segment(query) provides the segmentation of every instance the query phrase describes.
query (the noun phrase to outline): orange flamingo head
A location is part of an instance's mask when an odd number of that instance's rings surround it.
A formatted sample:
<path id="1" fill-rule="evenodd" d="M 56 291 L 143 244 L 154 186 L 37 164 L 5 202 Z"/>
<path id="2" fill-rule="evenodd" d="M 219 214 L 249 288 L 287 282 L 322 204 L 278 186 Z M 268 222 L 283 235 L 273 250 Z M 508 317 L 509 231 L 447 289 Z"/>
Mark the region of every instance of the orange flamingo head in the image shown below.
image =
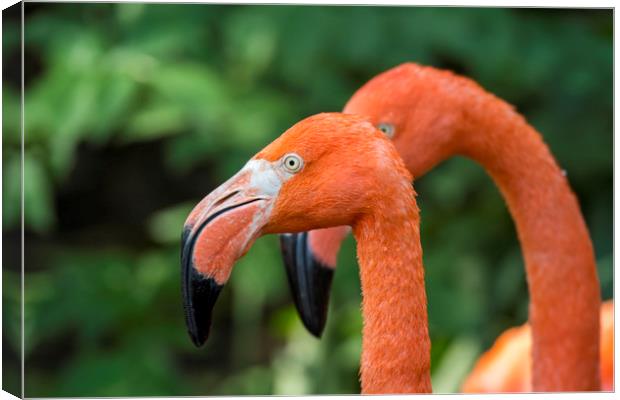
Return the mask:
<path id="1" fill-rule="evenodd" d="M 462 109 L 461 99 L 457 94 L 464 89 L 460 86 L 474 85 L 474 83 L 458 77 L 448 71 L 443 71 L 411 63 L 405 63 L 378 75 L 361 87 L 346 104 L 343 112 L 366 116 L 393 141 L 414 178 L 421 176 L 436 164 L 449 156 L 456 141 L 454 137 L 459 132 L 458 125 L 454 120 L 460 116 L 454 110 Z"/>
<path id="2" fill-rule="evenodd" d="M 188 329 L 195 344 L 201 346 L 208 337 L 212 308 L 222 286 L 228 279 L 235 261 L 247 252 L 256 238 L 267 233 L 295 232 L 340 225 L 354 225 L 356 220 L 370 210 L 380 196 L 385 196 L 385 188 L 391 180 L 410 185 L 411 177 L 390 141 L 366 119 L 358 116 L 335 113 L 314 115 L 293 126 L 271 144 L 257 154 L 235 175 L 203 199 L 187 217 L 182 240 L 183 289 Z"/>

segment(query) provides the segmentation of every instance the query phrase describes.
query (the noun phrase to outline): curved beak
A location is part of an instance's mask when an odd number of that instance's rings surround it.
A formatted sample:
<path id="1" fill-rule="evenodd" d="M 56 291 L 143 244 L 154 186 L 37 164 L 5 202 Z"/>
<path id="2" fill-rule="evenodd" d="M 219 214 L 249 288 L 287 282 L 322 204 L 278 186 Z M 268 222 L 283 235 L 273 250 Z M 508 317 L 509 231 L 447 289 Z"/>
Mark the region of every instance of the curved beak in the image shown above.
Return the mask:
<path id="1" fill-rule="evenodd" d="M 304 325 L 309 332 L 318 338 L 320 338 L 324 329 L 327 317 L 330 293 L 334 270 L 317 259 L 309 246 L 307 232 L 300 233 L 289 233 L 280 235 L 280 244 L 282 256 L 292 296 L 297 310 Z"/>
<path id="2" fill-rule="evenodd" d="M 213 307 L 222 288 L 229 278 L 234 263 L 246 253 L 256 239 L 261 234 L 261 230 L 268 221 L 281 182 L 270 163 L 263 160 L 250 160 L 242 170 L 207 196 L 196 206 L 187 219 L 183 231 L 181 245 L 182 290 L 187 328 L 194 345 L 199 346 L 204 344 L 209 334 Z"/>
<path id="3" fill-rule="evenodd" d="M 337 256 L 341 243 L 350 231 L 350 227 L 340 226 L 306 232 L 281 234 L 280 239 L 281 252 L 292 296 L 297 310 L 306 329 L 316 337 L 321 337 L 327 318 L 331 286 L 336 265 Z"/>

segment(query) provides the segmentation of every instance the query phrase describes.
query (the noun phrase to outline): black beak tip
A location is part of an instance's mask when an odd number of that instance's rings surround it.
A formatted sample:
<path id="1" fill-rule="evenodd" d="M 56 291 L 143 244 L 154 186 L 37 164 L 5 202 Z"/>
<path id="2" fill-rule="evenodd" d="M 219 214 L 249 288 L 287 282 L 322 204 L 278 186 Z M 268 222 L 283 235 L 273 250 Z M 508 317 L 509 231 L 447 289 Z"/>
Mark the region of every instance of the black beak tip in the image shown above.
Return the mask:
<path id="1" fill-rule="evenodd" d="M 318 320 L 316 322 L 312 322 L 307 319 L 302 318 L 302 321 L 307 330 L 315 337 L 319 339 L 323 336 L 322 335 L 325 325 L 325 323 L 321 324 Z"/>
<path id="2" fill-rule="evenodd" d="M 206 341 L 209 335 L 212 317 L 212 311 L 215 303 L 223 286 L 219 284 L 212 278 L 203 275 L 194 268 L 191 254 L 193 250 L 192 241 L 189 230 L 184 229 L 182 236 L 182 281 L 183 301 L 185 313 L 185 319 L 188 332 L 192 341 L 196 347 L 201 347 Z"/>
<path id="3" fill-rule="evenodd" d="M 189 332 L 192 342 L 195 346 L 195 347 L 199 348 L 203 346 L 206 342 L 208 338 L 208 332 L 204 333 L 205 334 L 195 333 Z"/>
<path id="4" fill-rule="evenodd" d="M 208 337 L 209 332 L 204 333 L 206 332 L 193 331 L 188 329 L 188 332 L 190 336 L 192 343 L 198 348 L 202 347 L 206 341 Z"/>
<path id="5" fill-rule="evenodd" d="M 188 332 L 192 341 L 196 347 L 201 347 L 207 340 L 209 336 L 212 318 L 212 311 L 223 285 L 219 285 L 213 278 L 207 278 L 191 267 L 190 280 L 184 297 L 185 315 Z"/>
<path id="6" fill-rule="evenodd" d="M 321 337 L 326 323 L 331 286 L 334 270 L 317 260 L 309 247 L 307 233 L 284 234 L 280 235 L 280 242 L 283 259 L 294 301 L 302 322 L 308 331 L 317 338 Z"/>

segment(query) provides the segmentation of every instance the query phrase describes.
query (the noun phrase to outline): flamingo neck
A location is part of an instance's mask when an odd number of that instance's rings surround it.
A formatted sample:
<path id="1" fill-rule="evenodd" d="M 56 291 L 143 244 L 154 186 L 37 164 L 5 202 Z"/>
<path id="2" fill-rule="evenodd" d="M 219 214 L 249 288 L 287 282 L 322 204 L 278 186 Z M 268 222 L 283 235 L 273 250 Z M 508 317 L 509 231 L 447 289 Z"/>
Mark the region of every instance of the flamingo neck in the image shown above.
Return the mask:
<path id="1" fill-rule="evenodd" d="M 529 318 L 533 333 L 533 391 L 569 391 L 600 390 L 599 365 L 599 323 L 600 291 L 592 243 L 577 200 L 571 189 L 565 172 L 559 167 L 539 134 L 504 102 L 491 98 L 487 105 L 475 108 L 463 124 L 461 152 L 479 162 L 491 176 L 501 191 L 516 224 L 519 239 L 523 250 L 530 296 Z"/>
<path id="2" fill-rule="evenodd" d="M 412 188 L 408 180 L 405 186 L 387 194 L 391 200 L 364 217 L 352 228 L 356 238 L 363 298 L 363 317 L 364 321 L 361 362 L 361 373 L 362 394 L 391 393 L 410 393 L 431 392 L 430 367 L 430 340 L 428 332 L 427 306 L 419 231 L 419 215 Z"/>

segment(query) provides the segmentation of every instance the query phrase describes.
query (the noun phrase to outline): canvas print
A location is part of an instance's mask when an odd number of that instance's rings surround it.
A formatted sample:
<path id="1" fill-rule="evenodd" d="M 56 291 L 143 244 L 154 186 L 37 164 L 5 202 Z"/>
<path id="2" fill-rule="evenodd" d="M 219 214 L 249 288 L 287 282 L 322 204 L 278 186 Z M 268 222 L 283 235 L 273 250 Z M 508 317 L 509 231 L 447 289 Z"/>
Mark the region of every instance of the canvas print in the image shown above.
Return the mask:
<path id="1" fill-rule="evenodd" d="M 613 9 L 586 9 L 106 3 L 28 3 L 3 10 L 3 118 L 2 157 L 3 235 L 2 308 L 3 390 L 20 397 L 79 397 L 550 392 L 613 392 Z"/>

